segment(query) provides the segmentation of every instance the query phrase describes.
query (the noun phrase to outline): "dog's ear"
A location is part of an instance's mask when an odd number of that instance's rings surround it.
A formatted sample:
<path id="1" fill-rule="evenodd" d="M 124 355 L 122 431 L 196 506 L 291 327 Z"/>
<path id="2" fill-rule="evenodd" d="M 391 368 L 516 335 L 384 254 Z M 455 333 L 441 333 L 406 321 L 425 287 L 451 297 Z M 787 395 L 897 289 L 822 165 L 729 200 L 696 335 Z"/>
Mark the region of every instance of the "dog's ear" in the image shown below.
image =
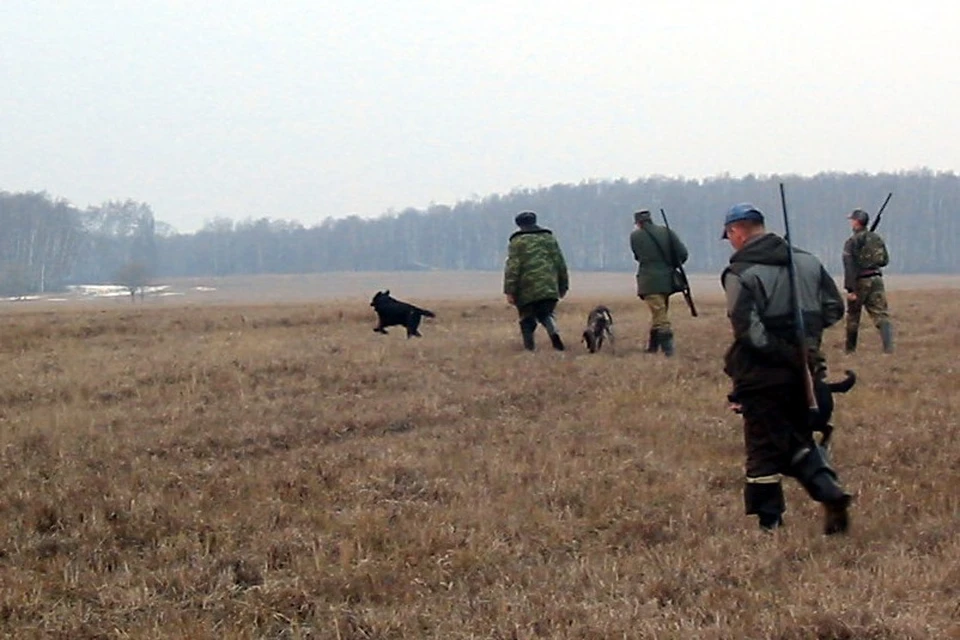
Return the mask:
<path id="1" fill-rule="evenodd" d="M 388 289 L 383 292 L 385 296 L 386 295 L 390 295 L 390 290 Z"/>

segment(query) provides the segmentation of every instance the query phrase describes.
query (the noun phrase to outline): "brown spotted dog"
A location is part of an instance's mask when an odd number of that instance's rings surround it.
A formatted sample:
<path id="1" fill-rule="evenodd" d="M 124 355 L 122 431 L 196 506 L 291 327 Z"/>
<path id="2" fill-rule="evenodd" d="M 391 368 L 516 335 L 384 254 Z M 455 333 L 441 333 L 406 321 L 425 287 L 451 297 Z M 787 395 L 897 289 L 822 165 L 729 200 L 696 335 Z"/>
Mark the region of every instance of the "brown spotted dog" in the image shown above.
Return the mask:
<path id="1" fill-rule="evenodd" d="M 587 325 L 583 332 L 582 340 L 586 345 L 590 353 L 600 352 L 605 340 L 609 342 L 611 351 L 615 353 L 615 335 L 613 329 L 613 319 L 609 308 L 603 305 L 599 305 L 590 311 L 587 318 Z"/>

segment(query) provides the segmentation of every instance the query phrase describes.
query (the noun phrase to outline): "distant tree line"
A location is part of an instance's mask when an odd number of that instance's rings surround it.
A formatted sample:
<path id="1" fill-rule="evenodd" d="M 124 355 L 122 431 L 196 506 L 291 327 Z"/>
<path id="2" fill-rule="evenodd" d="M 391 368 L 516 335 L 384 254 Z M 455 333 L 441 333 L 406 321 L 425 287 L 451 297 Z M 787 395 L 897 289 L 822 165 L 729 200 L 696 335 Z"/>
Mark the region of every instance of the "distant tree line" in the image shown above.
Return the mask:
<path id="1" fill-rule="evenodd" d="M 115 283 L 123 274 L 152 273 L 158 268 L 157 224 L 148 205 L 131 201 L 112 201 L 80 211 L 64 200 L 53 200 L 43 193 L 27 193 L 13 194 L 0 191 L 0 294 L 12 295 L 57 290 L 70 283 Z"/>
<path id="2" fill-rule="evenodd" d="M 782 230 L 777 183 L 785 182 L 795 243 L 818 254 L 834 272 L 840 270 L 840 249 L 850 229 L 845 215 L 856 206 L 874 214 L 888 192 L 894 193 L 880 229 L 892 253 L 891 273 L 960 273 L 960 257 L 953 246 L 960 233 L 960 178 L 952 172 L 915 171 L 877 174 L 822 173 L 811 177 L 781 176 L 716 177 L 702 180 L 660 177 L 559 184 L 420 209 L 411 208 L 370 219 L 330 219 L 311 227 L 287 220 L 214 218 L 195 233 L 183 234 L 156 220 L 148 204 L 131 201 L 110 201 L 83 211 L 43 193 L 0 193 L 0 293 L 22 293 L 57 289 L 70 283 L 109 283 L 143 287 L 150 278 L 247 274 L 410 269 L 500 270 L 515 213 L 527 208 L 538 213 L 541 224 L 555 230 L 572 269 L 624 271 L 634 267 L 627 240 L 636 208 L 665 209 L 672 225 L 690 248 L 690 272 L 714 272 L 726 262 L 731 249 L 719 239 L 723 212 L 732 204 L 750 200 L 767 214 L 770 228 Z"/>

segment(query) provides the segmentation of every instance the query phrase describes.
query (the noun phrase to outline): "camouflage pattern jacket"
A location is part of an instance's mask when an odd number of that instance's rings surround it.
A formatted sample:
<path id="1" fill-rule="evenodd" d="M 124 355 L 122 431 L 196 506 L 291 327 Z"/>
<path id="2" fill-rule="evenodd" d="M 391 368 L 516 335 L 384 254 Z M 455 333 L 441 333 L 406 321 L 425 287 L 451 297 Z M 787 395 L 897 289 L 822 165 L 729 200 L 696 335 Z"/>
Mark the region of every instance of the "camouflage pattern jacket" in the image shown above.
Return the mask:
<path id="1" fill-rule="evenodd" d="M 726 295 L 728 317 L 732 325 L 734 340 L 726 355 L 725 372 L 733 379 L 734 393 L 745 393 L 773 386 L 800 383 L 801 375 L 789 274 L 789 256 L 785 239 L 769 233 L 749 241 L 731 256 L 729 265 L 720 278 Z M 794 254 L 797 271 L 797 286 L 805 328 L 808 365 L 817 378 L 826 372 L 820 350 L 822 331 L 843 319 L 844 302 L 835 282 L 817 258 L 808 252 L 795 249 Z"/>
<path id="2" fill-rule="evenodd" d="M 536 226 L 522 228 L 511 235 L 508 246 L 508 252 L 504 273 L 504 293 L 513 296 L 517 307 L 522 307 L 542 300 L 557 300 L 566 295 L 569 287 L 568 271 L 563 254 L 556 239 L 550 230 Z"/>
<path id="3" fill-rule="evenodd" d="M 862 229 L 855 232 L 846 242 L 843 249 L 844 281 L 844 287 L 849 293 L 856 290 L 858 278 L 870 275 L 881 275 L 880 269 L 888 265 L 889 258 L 887 249 L 883 240 L 879 235 L 866 229 Z"/>
<path id="4" fill-rule="evenodd" d="M 671 294 L 679 290 L 674 286 L 673 271 L 688 260 L 688 250 L 674 231 L 647 221 L 642 228 L 634 229 L 630 236 L 631 249 L 638 266 L 636 277 L 638 295 L 642 296 L 652 294 Z"/>

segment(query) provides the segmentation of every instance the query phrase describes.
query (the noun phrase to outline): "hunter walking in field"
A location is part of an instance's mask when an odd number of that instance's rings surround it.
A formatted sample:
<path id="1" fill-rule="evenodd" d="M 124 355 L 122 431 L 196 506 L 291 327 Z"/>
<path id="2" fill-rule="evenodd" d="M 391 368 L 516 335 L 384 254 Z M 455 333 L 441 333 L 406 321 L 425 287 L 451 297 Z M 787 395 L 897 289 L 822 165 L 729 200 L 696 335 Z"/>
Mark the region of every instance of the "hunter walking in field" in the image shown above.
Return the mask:
<path id="1" fill-rule="evenodd" d="M 886 246 L 882 238 L 876 233 L 868 229 L 869 214 L 859 208 L 848 215 L 853 233 L 846 242 L 843 249 L 844 281 L 848 302 L 846 332 L 846 353 L 852 353 L 856 351 L 862 309 L 866 309 L 880 334 L 884 352 L 889 354 L 893 352 L 893 329 L 889 316 L 888 307 L 881 269 L 888 264 L 889 258 Z"/>
<path id="2" fill-rule="evenodd" d="M 816 381 L 826 375 L 819 349 L 823 330 L 843 318 L 843 300 L 833 279 L 815 256 L 794 248 L 795 288 L 791 285 L 790 251 L 784 239 L 765 230 L 763 214 L 750 203 L 735 205 L 725 214 L 723 238 L 728 240 L 735 251 L 721 277 L 734 339 L 725 356 L 725 371 L 732 379 L 731 408 L 743 415 L 746 456 L 746 479 L 744 491 L 746 514 L 758 516 L 760 528 L 769 531 L 782 526 L 785 507 L 781 476 L 795 477 L 814 500 L 825 505 L 825 534 L 845 533 L 848 526 L 847 509 L 852 497 L 841 488 L 822 448 L 814 441 L 805 382 L 807 365 Z M 800 362 L 799 326 L 804 329 L 806 363 Z"/>
<path id="3" fill-rule="evenodd" d="M 554 313 L 558 300 L 565 296 L 569 287 L 568 271 L 562 251 L 553 233 L 548 229 L 538 226 L 536 214 L 531 211 L 523 211 L 514 218 L 519 229 L 510 236 L 504 274 L 504 293 L 509 304 L 516 306 L 519 316 L 519 323 L 524 348 L 531 351 L 535 349 L 534 333 L 538 322 L 545 327 L 554 349 L 561 351 L 565 348 L 556 325 Z"/>
<path id="4" fill-rule="evenodd" d="M 638 267 L 636 276 L 638 296 L 647 304 L 651 314 L 651 324 L 646 352 L 655 354 L 660 348 L 668 358 L 674 355 L 674 336 L 669 318 L 669 299 L 672 294 L 682 290 L 675 278 L 677 267 L 685 263 L 688 257 L 687 248 L 673 230 L 654 224 L 649 210 L 639 210 L 634 213 L 635 229 L 630 236 L 630 246 Z"/>

